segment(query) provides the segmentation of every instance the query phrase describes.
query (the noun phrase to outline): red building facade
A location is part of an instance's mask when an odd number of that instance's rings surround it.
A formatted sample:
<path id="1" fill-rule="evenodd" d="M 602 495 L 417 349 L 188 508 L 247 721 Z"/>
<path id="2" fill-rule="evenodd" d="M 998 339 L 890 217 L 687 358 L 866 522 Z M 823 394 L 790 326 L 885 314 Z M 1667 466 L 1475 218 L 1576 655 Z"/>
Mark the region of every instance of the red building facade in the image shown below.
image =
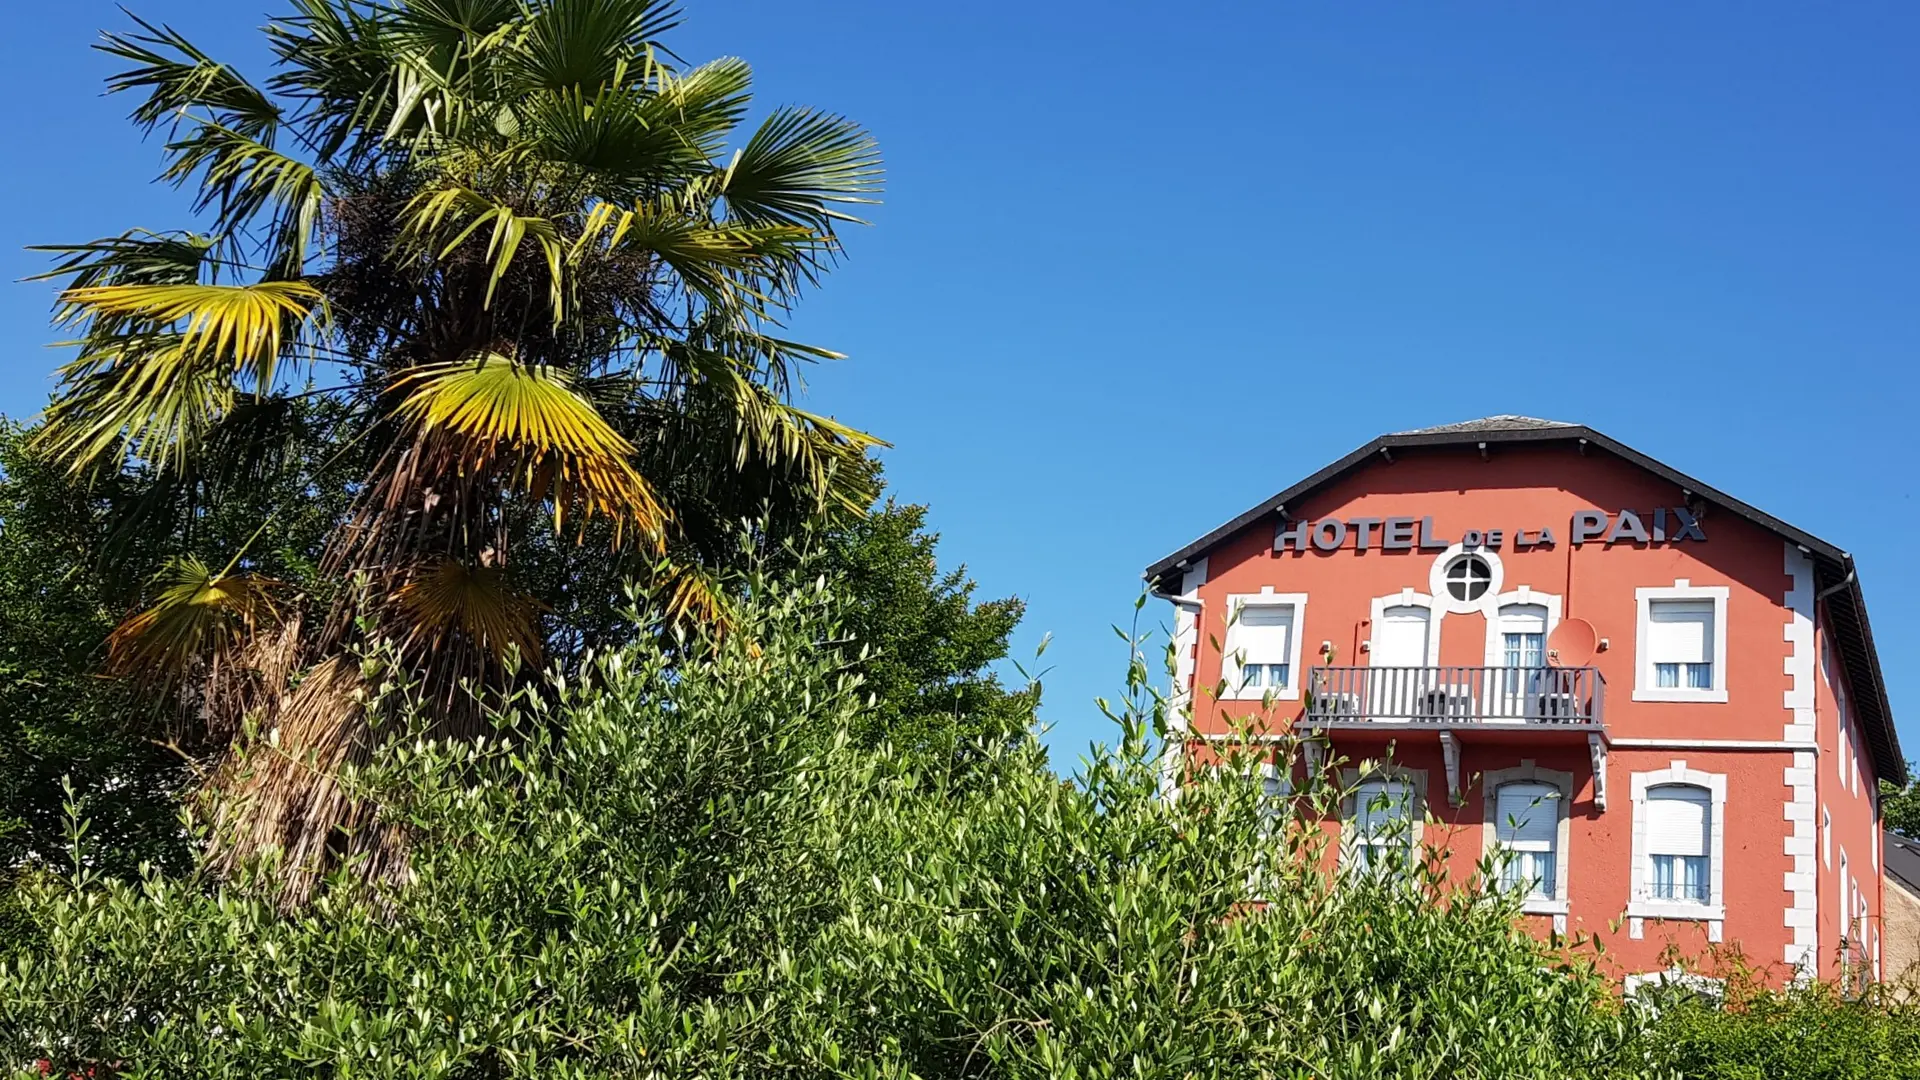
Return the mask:
<path id="1" fill-rule="evenodd" d="M 1630 979 L 1660 972 L 1668 946 L 1699 956 L 1713 943 L 1737 943 L 1749 959 L 1787 974 L 1872 973 L 1878 960 L 1882 883 L 1877 780 L 1906 777 L 1857 574 L 1847 553 L 1585 427 L 1516 417 L 1495 418 L 1381 437 L 1148 568 L 1157 593 L 1175 604 L 1179 717 L 1202 746 L 1260 714 L 1321 735 L 1334 756 L 1388 764 L 1349 777 L 1363 792 L 1340 823 L 1342 860 L 1364 860 L 1376 820 L 1403 812 L 1463 877 L 1496 844 L 1511 852 L 1508 872 L 1537 930 L 1597 934 L 1617 975 Z"/>

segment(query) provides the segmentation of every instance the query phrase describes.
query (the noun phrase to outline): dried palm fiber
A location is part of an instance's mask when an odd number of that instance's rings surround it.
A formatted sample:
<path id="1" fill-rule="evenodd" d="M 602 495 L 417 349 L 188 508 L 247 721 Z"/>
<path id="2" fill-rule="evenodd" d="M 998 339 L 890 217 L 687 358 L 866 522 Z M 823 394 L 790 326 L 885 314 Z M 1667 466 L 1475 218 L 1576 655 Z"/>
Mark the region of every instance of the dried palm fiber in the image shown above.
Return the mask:
<path id="1" fill-rule="evenodd" d="M 358 664 L 337 654 L 320 662 L 287 694 L 268 736 L 234 743 L 210 779 L 206 794 L 215 812 L 210 855 L 215 871 L 230 875 L 254 859 L 272 858 L 280 860 L 280 900 L 288 908 L 303 903 L 325 873 L 351 859 L 370 880 L 401 881 L 407 873 L 403 837 L 395 827 L 377 821 L 377 806 L 350 793 L 342 781 L 343 770 L 367 764 L 375 735 L 368 718 Z"/>

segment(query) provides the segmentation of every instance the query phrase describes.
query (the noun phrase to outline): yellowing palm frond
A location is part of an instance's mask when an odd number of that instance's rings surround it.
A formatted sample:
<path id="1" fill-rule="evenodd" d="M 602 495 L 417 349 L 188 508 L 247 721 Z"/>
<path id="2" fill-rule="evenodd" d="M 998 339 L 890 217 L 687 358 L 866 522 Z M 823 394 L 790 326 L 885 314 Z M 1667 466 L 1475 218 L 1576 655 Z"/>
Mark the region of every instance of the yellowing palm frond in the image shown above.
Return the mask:
<path id="1" fill-rule="evenodd" d="M 550 368 L 525 366 L 493 353 L 474 360 L 414 369 L 395 384 L 407 394 L 395 413 L 416 426 L 424 439 L 443 441 L 466 467 L 484 470 L 503 463 L 532 494 L 551 500 L 558 529 L 571 507 L 610 518 L 621 533 L 630 525 L 657 548 L 669 516 L 650 483 L 632 466 L 633 445 L 610 425 L 589 400 L 575 390 L 566 374 Z"/>
<path id="2" fill-rule="evenodd" d="M 210 657 L 237 644 L 258 625 L 276 620 L 279 613 L 270 593 L 279 583 L 250 574 L 228 571 L 216 574 L 197 558 L 185 557 L 173 560 L 161 576 L 162 587 L 154 604 L 125 620 L 108 638 L 109 667 L 116 672 L 155 682 L 168 682 L 185 672 L 194 660 Z"/>
<path id="3" fill-rule="evenodd" d="M 750 458 L 794 469 L 822 504 L 832 503 L 853 514 L 863 513 L 874 496 L 868 472 L 859 467 L 869 449 L 889 445 L 883 440 L 828 418 L 802 410 L 784 402 L 766 388 L 736 375 L 733 399 L 738 439 L 735 447 L 736 467 L 744 467 Z"/>
<path id="4" fill-rule="evenodd" d="M 662 611 L 668 624 L 690 630 L 703 630 L 723 634 L 729 632 L 734 624 L 732 605 L 713 576 L 696 564 L 677 562 L 667 562 L 657 569 L 655 575 L 656 590 L 663 601 Z"/>
<path id="5" fill-rule="evenodd" d="M 207 353 L 230 360 L 235 374 L 252 376 L 260 393 L 271 387 L 289 326 L 296 327 L 325 312 L 325 299 L 317 289 L 302 281 L 267 281 L 236 285 L 206 284 L 115 284 L 67 289 L 61 296 L 61 321 L 71 324 L 108 321 L 118 325 L 137 324 L 148 332 L 174 330 L 181 353 L 192 361 Z"/>
<path id="6" fill-rule="evenodd" d="M 500 663 L 516 648 L 523 659 L 537 662 L 542 651 L 537 619 L 540 606 L 536 599 L 512 587 L 503 570 L 497 567 L 469 567 L 453 559 L 442 558 L 428 565 L 398 590 L 395 599 L 410 625 L 403 649 L 419 646 L 432 651 L 443 643 L 445 634 L 456 629 Z"/>
<path id="7" fill-rule="evenodd" d="M 464 187 L 450 187 L 426 192 L 415 198 L 404 213 L 403 240 L 443 261 L 483 227 L 492 224 L 486 255 L 492 266 L 483 306 L 490 307 L 498 284 L 507 273 L 522 243 L 530 238 L 540 247 L 550 279 L 550 301 L 553 323 L 558 324 L 564 317 L 565 280 L 563 263 L 568 247 L 554 223 L 542 217 L 521 215 L 512 208 Z"/>

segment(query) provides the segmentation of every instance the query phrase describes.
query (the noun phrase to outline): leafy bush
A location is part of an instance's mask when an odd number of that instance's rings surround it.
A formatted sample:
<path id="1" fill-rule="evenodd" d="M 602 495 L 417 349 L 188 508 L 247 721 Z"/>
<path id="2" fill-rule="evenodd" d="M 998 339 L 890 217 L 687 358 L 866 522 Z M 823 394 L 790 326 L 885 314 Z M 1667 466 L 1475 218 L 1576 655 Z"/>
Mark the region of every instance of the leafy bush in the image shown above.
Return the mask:
<path id="1" fill-rule="evenodd" d="M 1736 970 L 1720 998 L 1674 991 L 1654 995 L 1659 1012 L 1656 1036 L 1668 1068 L 1690 1080 L 1865 1080 L 1920 1080 L 1920 996 L 1914 987 L 1871 986 L 1864 996 L 1848 1000 L 1827 983 L 1811 983 L 1774 990 L 1753 974 Z"/>
<path id="2" fill-rule="evenodd" d="M 1118 750 L 1094 756 L 1073 783 L 1053 775 L 1034 743 L 985 745 L 965 784 L 854 739 L 866 698 L 832 647 L 843 632 L 825 585 L 773 588 L 758 582 L 741 630 L 707 654 L 669 656 L 653 633 L 595 663 L 592 680 L 521 697 L 480 743 L 434 742 L 396 725 L 369 770 L 347 778 L 407 840 L 412 878 L 402 886 L 343 871 L 296 911 L 276 910 L 270 866 L 226 883 L 200 873 L 116 880 L 86 868 L 34 874 L 18 893 L 29 933 L 0 963 L 0 1068 L 45 1059 L 53 1070 L 103 1069 L 130 1076 L 365 1077 L 601 1076 L 1094 1077 L 1537 1077 L 1643 1075 L 1647 1052 L 1601 978 L 1517 930 L 1512 899 L 1449 886 L 1424 868 L 1332 883 L 1315 868 L 1324 841 L 1310 819 L 1342 793 L 1315 782 L 1276 817 L 1240 759 L 1163 799 L 1150 733 L 1161 712 L 1136 663 Z M 367 661 L 370 684 L 404 696 L 375 659 Z M 1255 881 L 1270 902 L 1248 904 Z"/>

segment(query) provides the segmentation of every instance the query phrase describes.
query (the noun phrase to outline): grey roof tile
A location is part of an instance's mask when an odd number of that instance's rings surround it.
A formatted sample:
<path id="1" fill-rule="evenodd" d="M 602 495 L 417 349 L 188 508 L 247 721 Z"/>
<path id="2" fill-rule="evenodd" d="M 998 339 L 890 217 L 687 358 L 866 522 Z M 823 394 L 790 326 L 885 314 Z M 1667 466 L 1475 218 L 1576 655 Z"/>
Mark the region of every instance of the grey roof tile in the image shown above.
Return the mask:
<path id="1" fill-rule="evenodd" d="M 1455 423 L 1415 429 L 1392 433 L 1398 435 L 1465 433 L 1487 431 L 1533 430 L 1574 427 L 1578 425 L 1558 421 L 1511 414 L 1502 414 Z"/>

